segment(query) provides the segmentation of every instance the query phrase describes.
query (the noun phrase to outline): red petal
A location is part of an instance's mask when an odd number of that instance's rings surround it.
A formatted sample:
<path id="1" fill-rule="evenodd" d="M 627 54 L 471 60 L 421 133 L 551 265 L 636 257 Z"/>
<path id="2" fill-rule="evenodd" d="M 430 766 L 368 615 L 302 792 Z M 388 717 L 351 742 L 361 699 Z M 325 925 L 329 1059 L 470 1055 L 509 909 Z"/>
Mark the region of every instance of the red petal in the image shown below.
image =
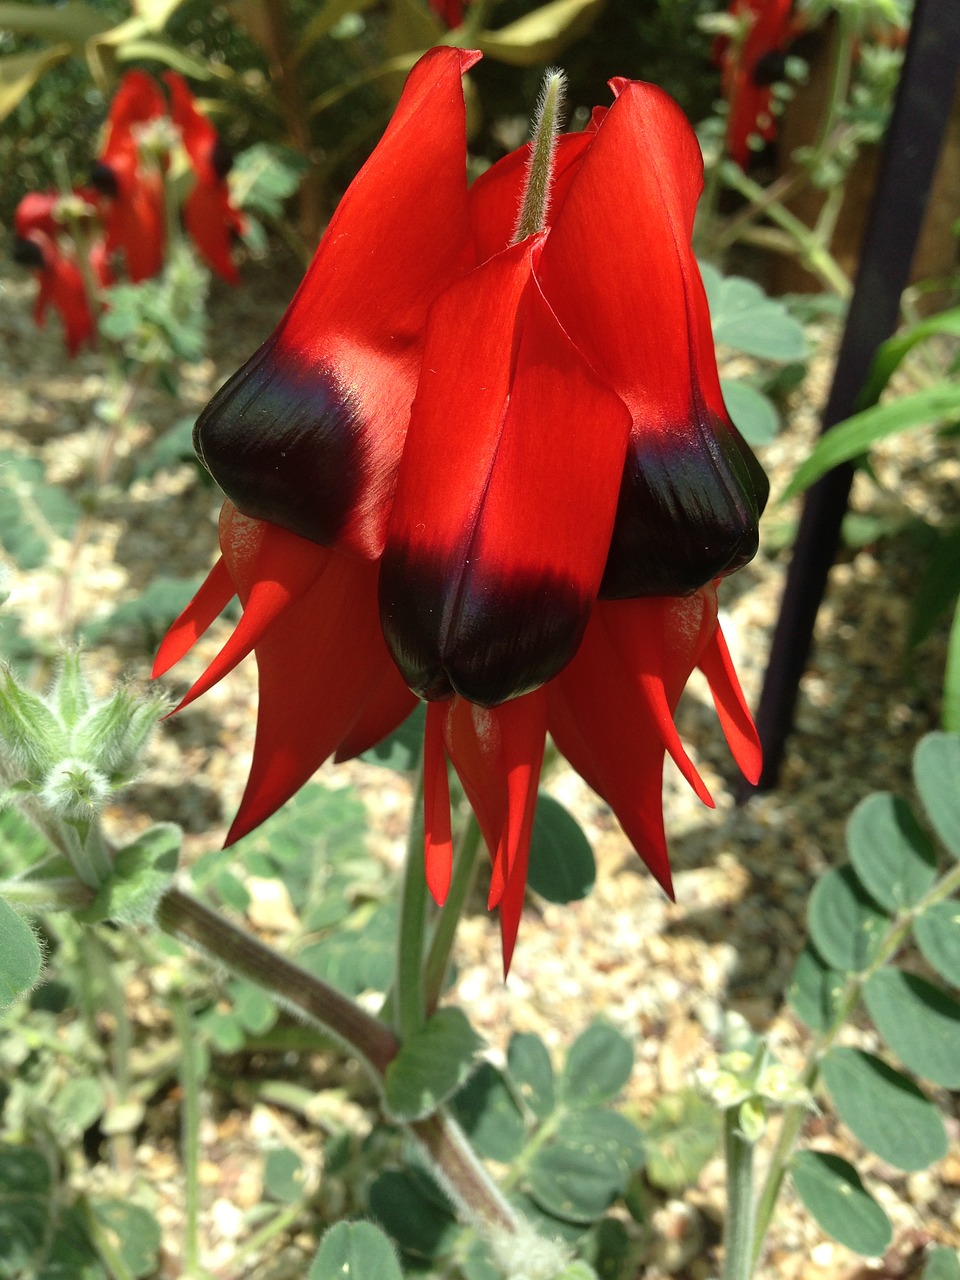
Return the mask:
<path id="1" fill-rule="evenodd" d="M 453 690 L 482 705 L 494 705 L 541 685 L 568 661 L 576 647 L 604 569 L 630 423 L 623 405 L 596 378 L 560 328 L 530 274 L 535 241 L 529 240 L 499 255 L 446 292 L 430 313 L 421 379 L 402 462 L 383 563 L 381 597 L 384 633 L 408 685 L 423 696 L 443 698 Z M 455 435 L 451 431 L 451 405 L 457 405 Z"/>
<path id="2" fill-rule="evenodd" d="M 430 703 L 427 708 L 423 758 L 424 855 L 427 885 L 436 902 L 441 905 L 445 902 L 449 889 L 452 871 L 452 839 L 447 759 L 443 734 L 446 704 Z"/>
<path id="3" fill-rule="evenodd" d="M 418 700 L 407 688 L 393 663 L 384 672 L 377 690 L 373 693 L 367 707 L 338 746 L 334 759 L 336 763 L 341 763 L 363 753 L 378 744 L 405 721 L 417 705 Z"/>
<path id="4" fill-rule="evenodd" d="M 164 674 L 182 658 L 219 615 L 235 593 L 225 560 L 221 555 L 191 601 L 171 626 L 161 643 L 154 661 L 151 676 L 156 678 Z"/>
<path id="5" fill-rule="evenodd" d="M 386 134 L 339 204 L 301 287 L 273 337 L 220 391 L 197 423 L 203 458 L 226 492 L 246 514 L 273 521 L 305 537 L 374 558 L 379 555 L 421 361 L 425 316 L 433 298 L 473 264 L 465 174 L 465 115 L 461 75 L 480 55 L 441 47 L 425 55 L 412 70 Z"/>
<path id="6" fill-rule="evenodd" d="M 759 780 L 762 769 L 762 748 L 758 734 L 739 682 L 721 629 L 719 624 L 697 663 L 708 680 L 716 709 L 730 750 L 747 780 L 755 786 Z"/>
<path id="7" fill-rule="evenodd" d="M 716 594 L 709 589 L 684 599 L 649 599 L 598 603 L 577 656 L 548 688 L 550 732 L 573 767 L 610 805 L 637 851 L 668 894 L 673 894 L 662 812 L 662 775 L 665 746 L 675 740 L 675 730 L 665 726 L 663 699 L 671 714 L 716 622 Z"/>
<path id="8" fill-rule="evenodd" d="M 228 845 L 250 831 L 295 793 L 346 738 L 369 707 L 391 663 L 379 627 L 376 602 L 377 565 L 326 552 L 327 566 L 313 584 L 274 620 L 255 643 L 259 675 L 259 710 L 252 768 L 240 809 L 227 837 Z"/>

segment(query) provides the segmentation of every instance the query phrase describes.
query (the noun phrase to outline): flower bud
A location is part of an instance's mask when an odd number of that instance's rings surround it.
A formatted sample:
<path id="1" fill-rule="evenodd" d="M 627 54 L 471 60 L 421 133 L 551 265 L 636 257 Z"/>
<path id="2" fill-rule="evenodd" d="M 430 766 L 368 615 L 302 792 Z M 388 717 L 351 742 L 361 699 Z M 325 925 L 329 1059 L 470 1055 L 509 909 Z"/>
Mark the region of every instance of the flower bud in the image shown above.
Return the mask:
<path id="1" fill-rule="evenodd" d="M 66 735 L 55 714 L 40 697 L 20 686 L 8 667 L 0 667 L 0 744 L 6 748 L 16 767 L 25 773 L 27 781 L 39 783 L 66 749 Z"/>
<path id="2" fill-rule="evenodd" d="M 113 791 L 109 781 L 102 773 L 82 760 L 68 758 L 57 763 L 44 781 L 40 798 L 45 807 L 64 820 L 73 823 L 88 823 L 100 813 Z"/>

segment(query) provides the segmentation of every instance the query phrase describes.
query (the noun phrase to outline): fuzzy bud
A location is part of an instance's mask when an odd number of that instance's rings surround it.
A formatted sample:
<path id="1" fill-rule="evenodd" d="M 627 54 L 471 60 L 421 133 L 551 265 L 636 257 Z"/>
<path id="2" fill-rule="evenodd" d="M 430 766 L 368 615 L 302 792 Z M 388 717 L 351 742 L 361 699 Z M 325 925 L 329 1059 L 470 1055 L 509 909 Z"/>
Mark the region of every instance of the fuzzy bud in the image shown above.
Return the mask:
<path id="1" fill-rule="evenodd" d="M 44 781 L 40 794 L 40 799 L 44 806 L 63 820 L 76 824 L 91 822 L 101 811 L 114 791 L 108 779 L 99 771 L 82 760 L 68 758 L 55 765 Z"/>

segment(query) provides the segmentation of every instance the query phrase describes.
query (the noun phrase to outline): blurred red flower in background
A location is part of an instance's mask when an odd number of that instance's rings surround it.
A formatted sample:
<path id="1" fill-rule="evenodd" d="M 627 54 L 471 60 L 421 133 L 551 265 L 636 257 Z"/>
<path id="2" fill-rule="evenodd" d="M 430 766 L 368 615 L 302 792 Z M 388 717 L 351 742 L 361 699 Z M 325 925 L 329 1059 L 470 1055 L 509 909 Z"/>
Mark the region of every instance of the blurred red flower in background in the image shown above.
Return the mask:
<path id="1" fill-rule="evenodd" d="M 733 0 L 729 10 L 732 16 L 749 24 L 742 42 L 722 36 L 715 44 L 715 57 L 722 70 L 722 89 L 729 108 L 726 136 L 727 152 L 742 167 L 746 166 L 750 150 L 750 138 L 756 136 L 769 143 L 776 135 L 776 121 L 772 110 L 773 98 L 771 86 L 785 76 L 786 50 L 798 32 L 798 25 L 792 14 L 792 0 Z"/>
<path id="2" fill-rule="evenodd" d="M 693 131 L 673 101 L 653 86 L 615 79 L 613 107 L 596 110 L 587 130 L 557 138 L 548 219 L 534 233 L 519 235 L 516 216 L 527 181 L 529 146 L 507 156 L 467 191 L 462 75 L 480 55 L 447 48 L 430 51 L 415 67 L 384 137 L 343 198 L 301 287 L 276 331 L 203 410 L 194 435 L 199 455 L 228 495 L 220 525 L 222 558 L 160 647 L 154 674 L 170 669 L 236 592 L 244 609 L 237 629 L 180 706 L 199 696 L 253 649 L 261 678 L 257 734 L 250 779 L 228 842 L 272 814 L 331 753 L 341 760 L 368 748 L 399 724 L 421 696 L 429 701 L 424 760 L 427 877 L 439 901 L 449 882 L 451 850 L 446 760 L 453 760 L 494 860 L 490 902 L 500 908 L 505 964 L 509 964 L 519 921 L 544 739 L 548 730 L 576 770 L 609 802 L 644 860 L 670 890 L 660 793 L 664 753 L 669 751 L 703 799 L 710 800 L 673 727 L 673 710 L 694 666 L 707 674 L 730 745 L 748 777 L 759 772 L 759 747 L 717 624 L 715 581 L 753 556 L 767 480 L 726 414 L 720 391 L 706 301 L 690 242 L 703 165 Z"/>

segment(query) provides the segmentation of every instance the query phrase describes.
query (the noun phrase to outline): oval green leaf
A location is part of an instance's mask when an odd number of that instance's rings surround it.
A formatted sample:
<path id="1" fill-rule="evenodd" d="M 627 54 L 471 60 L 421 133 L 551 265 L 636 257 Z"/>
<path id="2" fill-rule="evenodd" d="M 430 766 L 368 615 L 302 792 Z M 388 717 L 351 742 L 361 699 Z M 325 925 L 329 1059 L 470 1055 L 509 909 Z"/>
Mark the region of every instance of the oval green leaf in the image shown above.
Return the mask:
<path id="1" fill-rule="evenodd" d="M 867 1148 L 891 1165 L 906 1171 L 918 1171 L 943 1158 L 947 1150 L 947 1135 L 939 1113 L 914 1082 L 876 1056 L 853 1048 L 835 1046 L 820 1063 L 821 1074 L 841 1119 Z"/>
<path id="2" fill-rule="evenodd" d="M 568 1221 L 584 1223 L 598 1219 L 625 1187 L 632 1174 L 643 1162 L 643 1145 L 639 1130 L 623 1116 L 600 1108 L 572 1113 L 564 1117 L 552 1135 L 536 1153 L 528 1171 L 528 1185 L 531 1196 L 547 1213 Z"/>
<path id="3" fill-rule="evenodd" d="M 883 968 L 873 975 L 864 986 L 863 996 L 871 1017 L 887 1043 L 905 1065 L 919 1076 L 941 1086 L 952 1089 L 960 1088 L 960 1005 L 944 991 L 916 975 L 894 968 Z"/>
<path id="4" fill-rule="evenodd" d="M 538 797 L 531 841 L 527 885 L 550 902 L 563 904 L 584 899 L 593 887 L 596 877 L 596 865 L 590 844 L 576 819 L 558 802 L 550 796 L 541 792 Z"/>
<path id="5" fill-rule="evenodd" d="M 577 1039 L 570 1049 L 562 1074 L 560 1085 L 560 1096 L 570 1107 L 590 1107 L 616 1096 L 626 1084 L 632 1071 L 634 1057 L 632 1045 L 621 1033 L 608 1024 L 597 1022 L 588 1027 Z"/>
<path id="6" fill-rule="evenodd" d="M 489 1063 L 483 1063 L 454 1097 L 451 1104 L 455 1114 L 477 1153 L 482 1157 L 508 1163 L 518 1156 L 524 1144 L 525 1125 L 517 1103 L 502 1075 Z"/>
<path id="7" fill-rule="evenodd" d="M 929 1251 L 921 1280 L 960 1280 L 960 1254 L 954 1249 L 943 1246 L 938 1246 Z"/>
<path id="8" fill-rule="evenodd" d="M 954 857 L 960 860 L 960 734 L 937 732 L 925 736 L 917 745 L 913 760 L 914 781 L 927 815 L 939 838 Z"/>
<path id="9" fill-rule="evenodd" d="M 825 1232 L 847 1247 L 864 1256 L 873 1257 L 882 1255 L 892 1240 L 892 1227 L 884 1211 L 865 1189 L 855 1169 L 847 1162 L 830 1153 L 801 1150 L 792 1157 L 789 1167 L 796 1190 L 803 1203 Z"/>
<path id="10" fill-rule="evenodd" d="M 533 1033 L 517 1033 L 511 1038 L 508 1050 L 508 1069 L 512 1080 L 524 1102 L 537 1118 L 543 1119 L 554 1109 L 555 1103 L 554 1073 L 549 1053 L 543 1041 Z"/>
<path id="11" fill-rule="evenodd" d="M 42 963 L 42 957 L 38 941 L 30 926 L 4 899 L 0 898 L 0 1009 L 4 1009 L 29 992 L 38 980 Z"/>
<path id="12" fill-rule="evenodd" d="M 326 1232 L 308 1273 L 308 1280 L 331 1280 L 336 1277 L 340 1280 L 402 1280 L 402 1272 L 389 1239 L 379 1228 L 368 1222 L 340 1222 Z"/>
<path id="13" fill-rule="evenodd" d="M 934 904 L 915 920 L 913 927 L 914 936 L 923 956 L 938 974 L 953 985 L 960 987 L 960 900 L 948 899 Z"/>
<path id="14" fill-rule="evenodd" d="M 455 1008 L 444 1008 L 439 1011 L 416 1033 L 407 1040 L 387 1068 L 385 1075 L 385 1102 L 391 1117 L 399 1121 L 408 1121 L 422 1118 L 432 1113 L 466 1081 L 474 1067 L 476 1057 L 484 1043 L 472 1028 L 463 1012 Z"/>
<path id="15" fill-rule="evenodd" d="M 840 999 L 846 982 L 844 974 L 829 967 L 809 941 L 798 956 L 787 991 L 787 1001 L 794 1013 L 811 1029 L 818 1032 L 825 1032 L 832 1026 L 838 1015 Z"/>
<path id="16" fill-rule="evenodd" d="M 846 835 L 847 848 L 858 878 L 871 897 L 881 906 L 892 912 L 911 907 L 930 889 L 936 877 L 936 854 L 932 843 L 904 799 L 891 793 L 879 792 L 868 796 L 855 808 L 847 824 Z"/>
<path id="17" fill-rule="evenodd" d="M 859 972 L 868 967 L 876 955 L 889 923 L 888 918 L 870 897 L 849 865 L 829 870 L 819 879 L 812 892 L 809 908 L 809 926 L 813 944 L 828 965 L 843 972 Z"/>
<path id="18" fill-rule="evenodd" d="M 755 387 L 738 379 L 721 378 L 721 389 L 728 412 L 735 426 L 746 441 L 753 446 L 769 444 L 776 437 L 780 424 L 780 419 L 774 403 L 769 397 Z"/>

